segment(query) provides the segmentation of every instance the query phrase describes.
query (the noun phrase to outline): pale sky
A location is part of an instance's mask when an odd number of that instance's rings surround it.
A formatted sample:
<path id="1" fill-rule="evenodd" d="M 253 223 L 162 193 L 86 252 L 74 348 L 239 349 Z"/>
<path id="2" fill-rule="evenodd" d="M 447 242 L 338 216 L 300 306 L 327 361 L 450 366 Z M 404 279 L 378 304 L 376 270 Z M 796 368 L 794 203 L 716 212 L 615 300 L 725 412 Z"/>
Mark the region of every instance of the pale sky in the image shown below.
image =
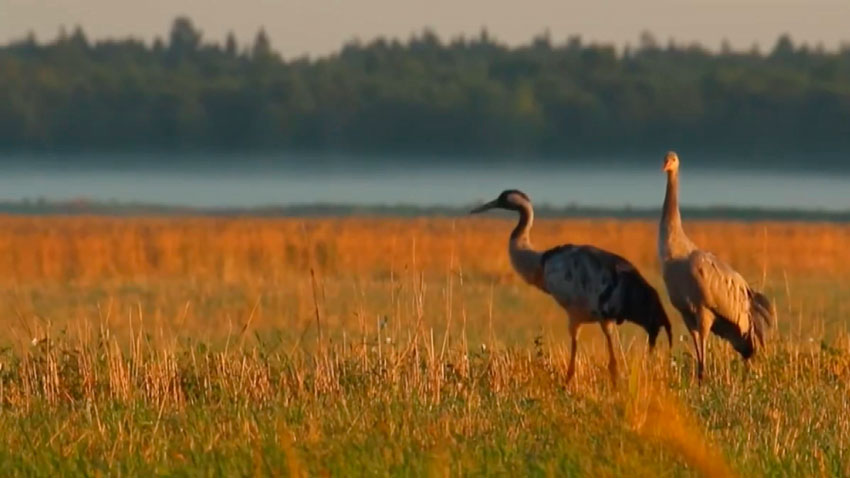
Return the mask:
<path id="1" fill-rule="evenodd" d="M 832 49 L 850 40 L 850 0 L 599 0 L 591 1 L 559 0 L 441 0 L 419 1 L 395 0 L 250 0 L 228 1 L 194 0 L 0 0 L 0 42 L 23 37 L 31 29 L 40 41 L 54 38 L 63 24 L 69 31 L 75 25 L 81 25 L 90 38 L 135 36 L 149 41 L 156 36 L 166 37 L 171 22 L 176 15 L 188 15 L 208 40 L 222 41 L 229 30 L 233 30 L 243 45 L 252 40 L 258 29 L 264 26 L 275 49 L 286 57 L 327 54 L 336 50 L 346 41 L 356 38 L 367 41 L 380 35 L 405 39 L 426 27 L 433 28 L 444 40 L 461 34 L 476 35 L 484 26 L 496 38 L 510 44 L 526 43 L 535 35 L 549 29 L 553 41 L 560 42 L 570 35 L 579 33 L 586 42 L 636 44 L 643 30 L 651 31 L 663 45 L 672 37 L 679 43 L 699 42 L 716 50 L 725 37 L 736 49 L 748 49 L 756 42 L 764 52 L 771 48 L 779 34 L 789 32 L 795 40 Z"/>

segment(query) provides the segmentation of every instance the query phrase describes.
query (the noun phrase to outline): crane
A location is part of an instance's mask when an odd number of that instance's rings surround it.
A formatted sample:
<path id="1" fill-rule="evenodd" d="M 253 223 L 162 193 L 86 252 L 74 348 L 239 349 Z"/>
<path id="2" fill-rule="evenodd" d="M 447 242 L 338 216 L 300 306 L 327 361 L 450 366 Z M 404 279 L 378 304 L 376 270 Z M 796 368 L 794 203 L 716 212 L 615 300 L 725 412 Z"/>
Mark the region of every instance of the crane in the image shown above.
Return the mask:
<path id="1" fill-rule="evenodd" d="M 699 249 L 686 235 L 683 229 L 678 200 L 679 182 L 679 157 L 673 151 L 666 153 L 662 169 L 667 175 L 667 187 L 659 226 L 658 249 L 665 284 L 672 304 L 680 313 L 693 339 L 696 354 L 698 380 L 702 382 L 705 366 L 707 340 L 711 332 L 727 340 L 746 361 L 753 355 L 759 345 L 763 347 L 766 329 L 773 326 L 776 320 L 775 310 L 769 299 L 763 294 L 753 289 L 741 275 L 714 255 Z"/>
<path id="2" fill-rule="evenodd" d="M 544 251 L 538 251 L 533 248 L 530 237 L 534 214 L 531 201 L 527 194 L 515 189 L 504 191 L 495 199 L 471 210 L 473 214 L 497 208 L 515 211 L 519 214 L 519 221 L 509 236 L 508 251 L 512 267 L 525 282 L 552 296 L 568 315 L 571 340 L 571 354 L 567 377 L 568 384 L 574 376 L 578 331 L 583 324 L 599 323 L 606 339 L 609 356 L 608 368 L 613 382 L 616 386 L 617 366 L 612 340 L 615 325 L 628 321 L 643 327 L 647 332 L 650 349 L 654 349 L 656 339 L 661 328 L 665 329 L 669 343 L 672 348 L 671 325 L 657 292 L 641 275 L 633 264 L 619 255 L 588 245 L 563 245 Z"/>

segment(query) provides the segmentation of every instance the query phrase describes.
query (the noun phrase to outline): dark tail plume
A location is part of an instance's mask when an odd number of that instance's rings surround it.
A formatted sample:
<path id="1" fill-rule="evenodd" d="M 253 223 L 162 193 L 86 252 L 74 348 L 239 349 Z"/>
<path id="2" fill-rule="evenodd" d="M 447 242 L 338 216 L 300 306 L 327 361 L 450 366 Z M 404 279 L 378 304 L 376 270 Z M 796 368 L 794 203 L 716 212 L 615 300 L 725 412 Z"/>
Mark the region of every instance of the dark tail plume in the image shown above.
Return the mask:
<path id="1" fill-rule="evenodd" d="M 775 326 L 777 320 L 774 306 L 766 296 L 759 292 L 750 290 L 751 302 L 751 314 L 753 330 L 761 346 L 764 346 L 764 339 L 769 329 Z"/>

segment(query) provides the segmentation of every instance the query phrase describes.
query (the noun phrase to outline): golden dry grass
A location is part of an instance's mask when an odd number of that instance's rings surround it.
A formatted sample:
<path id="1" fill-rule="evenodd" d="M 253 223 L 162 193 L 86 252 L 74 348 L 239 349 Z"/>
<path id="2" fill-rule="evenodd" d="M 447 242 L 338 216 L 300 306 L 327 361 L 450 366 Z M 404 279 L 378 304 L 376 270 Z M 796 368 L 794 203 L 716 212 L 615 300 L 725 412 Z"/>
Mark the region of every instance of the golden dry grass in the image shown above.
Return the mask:
<path id="1" fill-rule="evenodd" d="M 795 223 L 688 223 L 693 240 L 735 264 L 745 276 L 777 298 L 782 323 L 768 349 L 748 370 L 726 345 L 713 341 L 706 387 L 694 386 L 689 342 L 677 341 L 673 350 L 646 357 L 643 333 L 631 326 L 621 328 L 621 386 L 615 391 L 608 382 L 599 332 L 583 331 L 576 383 L 564 387 L 568 352 L 563 313 L 550 299 L 521 283 L 511 272 L 505 249 L 511 222 L 500 219 L 399 219 L 107 218 L 7 217 L 0 219 L 0 323 L 6 331 L 0 361 L 0 424 L 4 429 L 0 466 L 21 475 L 72 476 L 81 474 L 214 476 L 417 475 L 473 474 L 619 476 L 832 476 L 849 474 L 847 450 L 850 439 L 850 345 L 847 338 L 850 225 Z M 659 285 L 655 253 L 655 223 L 640 221 L 546 221 L 538 221 L 534 237 L 541 248 L 565 242 L 597 244 L 632 259 L 651 281 Z"/>
<path id="2" fill-rule="evenodd" d="M 299 220 L 285 219 L 170 218 L 134 219 L 91 217 L 8 217 L 0 218 L 0 280 L 18 282 L 53 280 L 94 281 L 176 276 L 230 281 L 277 280 L 289 273 L 301 273 L 313 263 L 323 271 L 346 276 L 386 273 L 415 265 L 418 271 L 441 274 L 452 264 L 477 273 L 501 276 L 510 273 L 504 252 L 511 221 L 495 219 L 411 219 L 407 220 L 360 218 Z M 850 257 L 850 226 L 843 224 L 764 222 L 688 222 L 687 231 L 694 241 L 735 264 L 740 269 L 761 276 L 764 267 L 770 274 L 815 275 L 830 279 L 850 275 L 844 265 Z M 624 255 L 648 273 L 656 269 L 656 223 L 648 221 L 586 220 L 537 220 L 533 234 L 541 249 L 563 243 L 592 243 Z"/>

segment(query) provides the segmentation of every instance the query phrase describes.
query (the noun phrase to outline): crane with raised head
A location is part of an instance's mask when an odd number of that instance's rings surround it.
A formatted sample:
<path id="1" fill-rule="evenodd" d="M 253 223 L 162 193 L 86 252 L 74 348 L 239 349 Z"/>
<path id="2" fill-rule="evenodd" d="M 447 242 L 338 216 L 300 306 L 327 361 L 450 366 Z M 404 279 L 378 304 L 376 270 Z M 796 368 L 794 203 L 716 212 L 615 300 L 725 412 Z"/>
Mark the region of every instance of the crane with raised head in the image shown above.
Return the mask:
<path id="1" fill-rule="evenodd" d="M 567 377 L 567 383 L 574 377 L 578 331 L 583 324 L 599 323 L 606 339 L 609 356 L 608 367 L 612 381 L 616 385 L 617 363 L 612 341 L 615 326 L 629 320 L 647 331 L 650 349 L 654 348 L 660 329 L 665 329 L 671 348 L 672 342 L 671 325 L 657 292 L 644 278 L 633 264 L 619 255 L 588 245 L 563 245 L 544 251 L 534 250 L 530 236 L 534 215 L 531 199 L 521 191 L 513 189 L 504 191 L 495 199 L 472 210 L 473 214 L 497 208 L 515 211 L 519 214 L 519 221 L 510 235 L 508 251 L 512 267 L 524 281 L 552 296 L 568 315 L 571 340 L 571 354 Z"/>
<path id="2" fill-rule="evenodd" d="M 677 154 L 671 151 L 666 154 L 662 169 L 667 175 L 667 187 L 659 226 L 658 249 L 665 284 L 672 304 L 680 313 L 693 339 L 696 354 L 698 379 L 702 381 L 705 366 L 707 341 L 710 331 L 730 342 L 736 351 L 746 360 L 753 356 L 759 345 L 763 347 L 766 330 L 776 322 L 775 308 L 764 294 L 753 289 L 741 275 L 714 255 L 701 250 L 688 238 L 683 229 L 678 200 L 679 186 L 679 159 Z"/>

